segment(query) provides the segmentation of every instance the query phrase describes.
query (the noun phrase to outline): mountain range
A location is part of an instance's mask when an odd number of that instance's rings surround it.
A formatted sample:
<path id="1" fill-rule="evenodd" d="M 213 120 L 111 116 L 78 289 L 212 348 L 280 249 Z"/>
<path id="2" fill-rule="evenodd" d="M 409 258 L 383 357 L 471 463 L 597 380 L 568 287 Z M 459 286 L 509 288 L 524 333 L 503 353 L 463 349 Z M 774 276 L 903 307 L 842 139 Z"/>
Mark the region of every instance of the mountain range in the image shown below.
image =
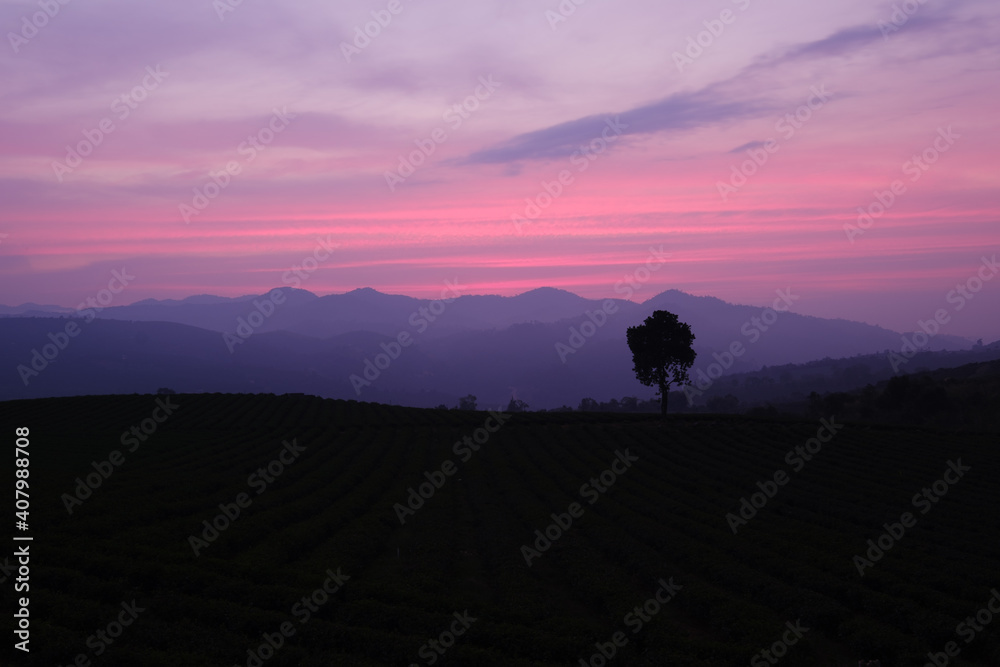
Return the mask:
<path id="1" fill-rule="evenodd" d="M 767 366 L 899 351 L 914 337 L 864 323 L 796 314 L 798 296 L 780 289 L 769 306 L 732 305 L 719 299 L 669 290 L 640 303 L 622 299 L 587 299 L 563 290 L 542 287 L 516 296 L 460 295 L 446 287 L 438 300 L 386 294 L 367 288 L 324 296 L 283 286 L 265 294 L 231 298 L 200 294 L 180 300 L 146 300 L 127 305 L 80 311 L 36 304 L 0 308 L 0 361 L 7 370 L 0 377 L 0 399 L 103 393 L 149 392 L 164 386 L 180 392 L 301 392 L 330 397 L 418 406 L 454 405 L 460 396 L 477 395 L 480 406 L 504 405 L 513 396 L 538 409 L 574 405 L 584 396 L 601 400 L 628 395 L 650 398 L 654 391 L 637 383 L 624 333 L 656 310 L 669 310 L 693 328 L 698 356 L 692 369 L 692 380 L 751 371 Z M 920 350 L 968 350 L 974 342 L 942 333 L 914 341 Z"/>

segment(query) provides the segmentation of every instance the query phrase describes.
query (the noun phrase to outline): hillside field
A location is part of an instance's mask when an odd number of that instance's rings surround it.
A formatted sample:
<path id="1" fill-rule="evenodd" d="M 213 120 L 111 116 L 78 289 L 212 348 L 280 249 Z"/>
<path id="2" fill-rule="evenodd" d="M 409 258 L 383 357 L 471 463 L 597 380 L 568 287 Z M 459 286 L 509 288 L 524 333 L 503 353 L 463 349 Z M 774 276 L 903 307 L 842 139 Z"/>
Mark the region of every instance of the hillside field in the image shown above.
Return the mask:
<path id="1" fill-rule="evenodd" d="M 463 665 L 508 667 L 664 665 L 718 667 L 757 665 L 854 667 L 859 659 L 880 659 L 883 667 L 921 667 L 937 653 L 950 665 L 1000 666 L 1000 603 L 1000 459 L 995 435 L 844 423 L 832 414 L 820 420 L 772 420 L 734 416 L 583 413 L 496 413 L 402 408 L 297 395 L 203 394 L 98 396 L 0 402 L 0 420 L 8 447 L 7 534 L 31 535 L 30 592 L 15 594 L 5 568 L 2 611 L 10 620 L 20 595 L 30 595 L 30 655 L 7 647 L 3 664 L 114 667 Z M 17 428 L 28 428 L 30 530 L 14 530 Z"/>

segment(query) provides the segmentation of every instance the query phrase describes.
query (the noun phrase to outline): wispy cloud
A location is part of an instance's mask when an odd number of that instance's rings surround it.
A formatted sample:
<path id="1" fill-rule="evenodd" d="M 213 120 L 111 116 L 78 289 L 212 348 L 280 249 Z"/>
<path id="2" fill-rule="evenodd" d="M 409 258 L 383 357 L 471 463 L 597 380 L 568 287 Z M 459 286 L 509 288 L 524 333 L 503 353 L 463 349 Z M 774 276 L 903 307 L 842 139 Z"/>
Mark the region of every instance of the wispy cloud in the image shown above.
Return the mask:
<path id="1" fill-rule="evenodd" d="M 524 160 L 543 160 L 567 157 L 594 139 L 600 137 L 610 118 L 617 120 L 623 128 L 622 135 L 633 135 L 683 131 L 738 119 L 759 117 L 772 112 L 777 108 L 774 103 L 763 99 L 731 100 L 722 85 L 692 93 L 677 93 L 657 102 L 621 112 L 589 116 L 518 136 L 495 146 L 474 152 L 462 161 L 466 164 L 499 164 Z"/>

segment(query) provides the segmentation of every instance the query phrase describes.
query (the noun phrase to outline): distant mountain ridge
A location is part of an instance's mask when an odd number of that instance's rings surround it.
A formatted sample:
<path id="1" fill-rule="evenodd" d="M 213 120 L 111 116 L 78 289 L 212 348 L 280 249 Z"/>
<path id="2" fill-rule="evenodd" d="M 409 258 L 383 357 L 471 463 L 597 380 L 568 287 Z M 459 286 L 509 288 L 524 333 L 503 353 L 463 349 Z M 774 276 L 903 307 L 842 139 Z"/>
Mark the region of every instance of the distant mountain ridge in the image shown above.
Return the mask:
<path id="1" fill-rule="evenodd" d="M 62 351 L 50 346 L 75 310 L 26 304 L 19 313 L 0 314 L 0 361 L 7 370 L 0 375 L 0 398 L 148 391 L 167 385 L 178 391 L 308 392 L 323 396 L 419 406 L 454 405 L 460 395 L 475 394 L 484 405 L 505 404 L 513 394 L 535 407 L 556 407 L 590 397 L 600 400 L 653 394 L 635 380 L 624 331 L 660 308 L 672 311 L 693 327 L 697 357 L 691 377 L 713 377 L 757 370 L 763 367 L 901 350 L 903 337 L 899 333 L 857 322 L 797 315 L 792 294 L 768 307 L 739 305 L 669 289 L 641 303 L 618 299 L 588 299 L 560 289 L 540 288 L 512 297 L 458 294 L 444 286 L 442 299 L 421 299 L 364 289 L 324 296 L 286 287 L 268 293 L 231 298 L 200 294 L 179 300 L 151 300 L 106 308 L 79 321 L 80 332 Z M 925 350 L 967 350 L 972 341 L 940 334 L 931 339 Z M 57 352 L 57 357 L 45 364 L 40 351 Z M 32 376 L 31 362 L 46 369 Z"/>
<path id="2" fill-rule="evenodd" d="M 630 319 L 634 325 L 657 309 L 671 310 L 694 327 L 702 328 L 698 341 L 713 340 L 713 346 L 726 346 L 726 341 L 714 340 L 712 333 L 720 322 L 742 322 L 764 311 L 763 307 L 732 304 L 712 296 L 695 296 L 673 289 L 662 292 L 641 303 L 620 299 L 589 299 L 561 289 L 545 287 L 531 290 L 515 296 L 461 294 L 461 288 L 450 292 L 445 288 L 446 299 L 427 299 L 382 293 L 370 288 L 360 288 L 345 293 L 320 296 L 303 289 L 279 287 L 266 294 L 223 297 L 205 294 L 166 300 L 146 299 L 129 305 L 104 308 L 96 316 L 102 319 L 173 322 L 221 332 L 235 330 L 238 318 L 247 316 L 254 310 L 253 301 L 263 301 L 276 292 L 282 296 L 282 302 L 257 330 L 261 332 L 286 330 L 314 337 L 324 338 L 352 331 L 367 331 L 393 336 L 409 324 L 411 316 L 421 318 L 419 311 L 438 300 L 446 304 L 440 322 L 426 331 L 428 338 L 441 337 L 462 331 L 497 329 L 530 322 L 553 323 L 585 316 L 586 312 L 601 310 L 604 303 L 614 303 L 615 319 Z M 795 314 L 794 303 L 789 303 L 787 317 L 812 319 L 814 327 L 833 327 L 851 334 L 894 344 L 890 338 L 901 334 L 879 327 L 841 319 L 827 319 Z M 71 315 L 77 312 L 70 308 L 23 304 L 15 307 L 0 306 L 0 316 L 20 316 Z M 969 339 L 941 334 L 932 339 L 929 349 L 963 349 L 973 344 Z M 851 341 L 841 346 L 844 356 L 872 351 L 860 340 L 861 348 Z M 764 327 L 751 324 L 749 328 L 765 333 Z M 840 351 L 822 356 L 840 356 Z"/>

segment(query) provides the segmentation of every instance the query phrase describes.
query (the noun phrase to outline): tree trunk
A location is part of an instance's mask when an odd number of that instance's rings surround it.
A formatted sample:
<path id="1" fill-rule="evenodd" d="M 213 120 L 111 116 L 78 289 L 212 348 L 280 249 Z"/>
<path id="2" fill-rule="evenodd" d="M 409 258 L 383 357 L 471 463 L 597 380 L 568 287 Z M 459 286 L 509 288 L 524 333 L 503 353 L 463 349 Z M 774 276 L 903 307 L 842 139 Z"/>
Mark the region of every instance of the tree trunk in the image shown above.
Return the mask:
<path id="1" fill-rule="evenodd" d="M 668 407 L 669 389 L 669 385 L 664 385 L 660 384 L 661 404 L 661 416 L 666 418 Z"/>

